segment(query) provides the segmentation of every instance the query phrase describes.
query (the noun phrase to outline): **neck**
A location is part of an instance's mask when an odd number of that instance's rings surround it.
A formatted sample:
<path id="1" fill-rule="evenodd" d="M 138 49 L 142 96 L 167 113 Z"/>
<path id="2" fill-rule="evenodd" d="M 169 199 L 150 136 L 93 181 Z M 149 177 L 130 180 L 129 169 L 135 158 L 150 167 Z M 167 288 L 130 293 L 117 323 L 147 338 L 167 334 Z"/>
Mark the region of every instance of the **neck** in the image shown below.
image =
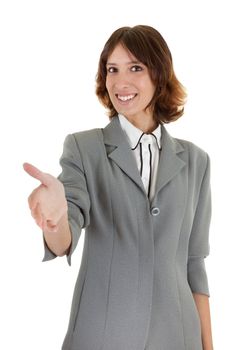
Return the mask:
<path id="1" fill-rule="evenodd" d="M 134 126 L 141 130 L 145 133 L 150 133 L 155 130 L 158 126 L 159 123 L 151 116 L 147 116 L 143 115 L 145 116 L 125 116 Z"/>

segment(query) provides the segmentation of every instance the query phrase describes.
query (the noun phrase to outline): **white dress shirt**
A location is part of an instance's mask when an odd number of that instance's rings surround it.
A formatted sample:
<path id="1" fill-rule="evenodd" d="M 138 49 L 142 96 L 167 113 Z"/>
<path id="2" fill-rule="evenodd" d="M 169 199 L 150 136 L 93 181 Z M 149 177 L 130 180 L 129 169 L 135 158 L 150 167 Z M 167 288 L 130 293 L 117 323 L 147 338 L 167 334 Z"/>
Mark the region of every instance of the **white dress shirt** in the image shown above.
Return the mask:
<path id="1" fill-rule="evenodd" d="M 155 193 L 155 189 L 159 158 L 159 154 L 161 149 L 161 125 L 159 124 L 157 128 L 150 134 L 146 134 L 141 130 L 134 126 L 126 117 L 121 114 L 118 114 L 120 124 L 127 137 L 129 143 L 135 157 L 138 169 L 141 176 L 144 187 L 150 201 L 153 199 Z"/>

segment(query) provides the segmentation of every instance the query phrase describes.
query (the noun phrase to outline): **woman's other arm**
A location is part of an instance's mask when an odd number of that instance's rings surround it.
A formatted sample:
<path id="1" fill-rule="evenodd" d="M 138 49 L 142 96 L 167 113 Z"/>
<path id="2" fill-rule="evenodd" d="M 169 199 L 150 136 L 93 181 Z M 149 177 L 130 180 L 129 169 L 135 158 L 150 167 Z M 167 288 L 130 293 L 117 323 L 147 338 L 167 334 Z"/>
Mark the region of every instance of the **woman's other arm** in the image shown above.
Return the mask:
<path id="1" fill-rule="evenodd" d="M 210 306 L 209 303 L 209 296 L 202 294 L 197 293 L 193 293 L 193 296 L 196 304 L 200 319 L 201 324 L 202 340 L 203 350 L 213 350 L 213 344 L 211 326 Z"/>

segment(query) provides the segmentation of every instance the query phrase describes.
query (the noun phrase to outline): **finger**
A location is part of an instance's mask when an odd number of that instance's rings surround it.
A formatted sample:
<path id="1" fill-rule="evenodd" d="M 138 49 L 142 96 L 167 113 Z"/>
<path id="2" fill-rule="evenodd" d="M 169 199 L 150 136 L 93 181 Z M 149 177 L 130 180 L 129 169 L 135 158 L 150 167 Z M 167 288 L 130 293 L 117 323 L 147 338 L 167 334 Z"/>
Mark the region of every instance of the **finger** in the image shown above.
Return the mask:
<path id="1" fill-rule="evenodd" d="M 42 221 L 43 219 L 41 211 L 40 204 L 38 203 L 35 208 L 35 210 L 34 208 L 31 212 L 32 216 L 36 222 L 39 227 L 43 226 L 42 225 Z"/>
<path id="2" fill-rule="evenodd" d="M 47 231 L 47 227 L 46 220 L 43 214 L 42 213 L 42 217 L 41 226 L 43 231 Z"/>
<path id="3" fill-rule="evenodd" d="M 40 210 L 37 210 L 37 213 L 33 212 L 35 213 L 32 213 L 32 215 L 37 225 L 42 229 L 42 224 L 43 220 Z"/>
<path id="4" fill-rule="evenodd" d="M 46 221 L 47 221 L 45 216 L 41 209 L 40 203 L 38 203 L 36 207 L 33 211 L 34 216 L 35 214 L 35 219 L 37 224 L 43 231 L 46 230 L 47 230 L 47 226 Z"/>
<path id="5" fill-rule="evenodd" d="M 42 225 L 43 229 L 43 231 L 52 232 L 57 232 L 58 227 L 56 226 L 58 225 L 52 225 L 48 222 L 50 221 L 48 220 L 43 219 Z"/>
<path id="6" fill-rule="evenodd" d="M 57 232 L 58 227 L 57 226 L 56 224 L 52 224 L 49 219 L 48 221 L 47 219 L 47 226 L 49 230 L 49 231 L 53 232 Z"/>
<path id="7" fill-rule="evenodd" d="M 35 209 L 38 203 L 38 196 L 35 196 L 36 191 L 37 193 L 38 188 L 37 188 L 35 189 L 34 189 L 28 198 L 28 204 L 30 209 L 33 210 Z"/>
<path id="8" fill-rule="evenodd" d="M 48 219 L 48 215 L 41 209 L 41 207 L 40 203 L 38 203 L 36 209 L 32 212 L 35 213 L 36 217 L 41 219 L 40 220 L 41 228 L 42 226 L 46 229 L 48 229 L 48 223 L 51 223 L 51 226 L 55 226 L 55 223 L 51 221 L 53 220 Z"/>
<path id="9" fill-rule="evenodd" d="M 48 219 L 47 221 L 46 221 L 48 226 L 52 227 L 56 226 L 56 222 L 53 220 Z"/>
<path id="10" fill-rule="evenodd" d="M 51 179 L 50 175 L 43 172 L 36 167 L 29 163 L 24 163 L 23 166 L 24 170 L 31 176 L 39 180 L 43 184 L 46 186 L 50 185 Z"/>

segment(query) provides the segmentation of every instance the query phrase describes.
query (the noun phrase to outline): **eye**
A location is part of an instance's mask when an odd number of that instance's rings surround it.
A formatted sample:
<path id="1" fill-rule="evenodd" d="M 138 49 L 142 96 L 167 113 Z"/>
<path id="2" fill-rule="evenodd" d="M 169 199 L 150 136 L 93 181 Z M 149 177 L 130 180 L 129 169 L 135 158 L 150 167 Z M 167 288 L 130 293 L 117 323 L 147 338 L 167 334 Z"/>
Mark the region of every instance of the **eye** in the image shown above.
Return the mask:
<path id="1" fill-rule="evenodd" d="M 109 67 L 107 70 L 108 73 L 113 73 L 117 71 L 118 70 L 114 67 Z"/>
<path id="2" fill-rule="evenodd" d="M 140 71 L 144 70 L 143 69 L 142 67 L 138 65 L 135 65 L 131 67 L 131 71 L 135 72 Z"/>

